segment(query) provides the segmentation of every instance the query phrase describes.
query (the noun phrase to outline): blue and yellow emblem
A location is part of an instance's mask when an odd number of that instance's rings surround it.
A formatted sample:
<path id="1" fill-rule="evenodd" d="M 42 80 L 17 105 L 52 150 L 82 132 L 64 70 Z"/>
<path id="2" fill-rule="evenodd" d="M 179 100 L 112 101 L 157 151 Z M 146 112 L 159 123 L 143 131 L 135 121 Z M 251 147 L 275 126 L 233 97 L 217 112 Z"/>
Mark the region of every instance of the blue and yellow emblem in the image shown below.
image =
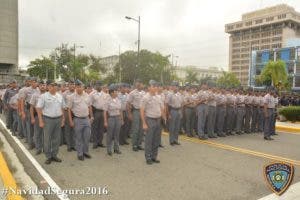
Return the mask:
<path id="1" fill-rule="evenodd" d="M 286 191 L 290 184 L 293 178 L 294 173 L 294 169 L 292 165 L 288 163 L 272 163 L 270 164 L 265 166 L 264 169 L 264 175 L 267 183 L 271 190 L 278 195 L 280 195 L 284 193 Z"/>

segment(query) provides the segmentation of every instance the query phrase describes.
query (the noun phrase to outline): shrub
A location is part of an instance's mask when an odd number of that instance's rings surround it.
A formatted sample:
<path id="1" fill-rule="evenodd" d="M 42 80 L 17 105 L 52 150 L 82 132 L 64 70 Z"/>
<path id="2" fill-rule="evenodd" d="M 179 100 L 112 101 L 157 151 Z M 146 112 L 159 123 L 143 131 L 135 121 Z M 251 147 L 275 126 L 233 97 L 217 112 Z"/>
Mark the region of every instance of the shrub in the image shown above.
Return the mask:
<path id="1" fill-rule="evenodd" d="M 279 109 L 279 114 L 283 115 L 286 119 L 293 122 L 298 121 L 300 121 L 300 106 L 291 106 L 287 107 L 283 107 Z"/>

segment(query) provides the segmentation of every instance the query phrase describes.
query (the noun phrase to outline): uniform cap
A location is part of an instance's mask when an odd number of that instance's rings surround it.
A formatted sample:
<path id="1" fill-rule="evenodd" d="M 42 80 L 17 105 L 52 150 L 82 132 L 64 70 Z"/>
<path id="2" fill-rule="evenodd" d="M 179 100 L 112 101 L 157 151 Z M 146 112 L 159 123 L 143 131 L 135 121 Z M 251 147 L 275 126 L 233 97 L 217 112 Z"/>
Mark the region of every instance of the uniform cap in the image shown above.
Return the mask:
<path id="1" fill-rule="evenodd" d="M 171 86 L 179 86 L 179 83 L 177 81 L 173 81 L 171 84 Z"/>
<path id="2" fill-rule="evenodd" d="M 158 86 L 158 82 L 154 80 L 150 80 L 149 83 L 150 86 Z"/>
<path id="3" fill-rule="evenodd" d="M 75 81 L 75 85 L 78 86 L 83 85 L 83 83 L 78 79 L 76 80 Z"/>

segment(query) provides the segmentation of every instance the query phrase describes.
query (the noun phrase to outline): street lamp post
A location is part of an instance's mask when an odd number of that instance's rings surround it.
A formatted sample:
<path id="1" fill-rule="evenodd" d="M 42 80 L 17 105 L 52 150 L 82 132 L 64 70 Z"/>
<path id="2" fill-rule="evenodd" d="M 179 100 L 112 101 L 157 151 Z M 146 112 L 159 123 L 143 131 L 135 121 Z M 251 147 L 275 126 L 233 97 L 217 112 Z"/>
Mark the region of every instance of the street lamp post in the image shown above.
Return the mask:
<path id="1" fill-rule="evenodd" d="M 137 60 L 137 67 L 139 67 L 140 47 L 140 32 L 141 20 L 139 15 L 138 18 L 139 19 L 132 18 L 134 17 L 125 16 L 126 19 L 131 20 L 132 20 L 138 23 L 138 45 Z M 136 75 L 134 78 L 136 79 Z"/>
<path id="2" fill-rule="evenodd" d="M 74 47 L 74 53 L 73 66 L 73 72 L 75 70 L 75 66 L 76 56 L 76 48 L 84 48 L 84 46 L 79 46 L 74 43 L 73 49 Z M 76 79 L 75 74 L 74 75 L 74 79 Z"/>

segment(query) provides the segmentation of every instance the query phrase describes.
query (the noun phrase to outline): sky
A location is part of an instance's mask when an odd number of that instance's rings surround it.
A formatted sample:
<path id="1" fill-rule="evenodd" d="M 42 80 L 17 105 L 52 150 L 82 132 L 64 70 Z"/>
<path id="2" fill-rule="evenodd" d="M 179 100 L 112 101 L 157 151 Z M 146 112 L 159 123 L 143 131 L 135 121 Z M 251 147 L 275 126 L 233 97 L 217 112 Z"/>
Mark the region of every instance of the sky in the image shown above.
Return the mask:
<path id="1" fill-rule="evenodd" d="M 135 17 L 141 16 L 141 49 L 147 49 L 154 52 L 158 51 L 164 55 L 174 54 L 174 63 L 181 66 L 192 65 L 202 67 L 211 66 L 228 69 L 228 53 L 229 35 L 224 32 L 225 24 L 241 20 L 241 14 L 277 4 L 285 3 L 300 11 L 300 0 L 294 0 L 211 0 L 97 0 L 19 0 L 19 62 L 22 67 L 26 67 L 30 61 L 43 55 L 48 55 L 51 50 L 63 43 L 81 45 L 85 47 L 76 51 L 80 53 L 93 54 L 103 57 L 118 54 L 120 48 L 121 52 L 128 50 L 137 50 L 137 22 L 130 20 L 126 20 L 125 16 Z"/>

